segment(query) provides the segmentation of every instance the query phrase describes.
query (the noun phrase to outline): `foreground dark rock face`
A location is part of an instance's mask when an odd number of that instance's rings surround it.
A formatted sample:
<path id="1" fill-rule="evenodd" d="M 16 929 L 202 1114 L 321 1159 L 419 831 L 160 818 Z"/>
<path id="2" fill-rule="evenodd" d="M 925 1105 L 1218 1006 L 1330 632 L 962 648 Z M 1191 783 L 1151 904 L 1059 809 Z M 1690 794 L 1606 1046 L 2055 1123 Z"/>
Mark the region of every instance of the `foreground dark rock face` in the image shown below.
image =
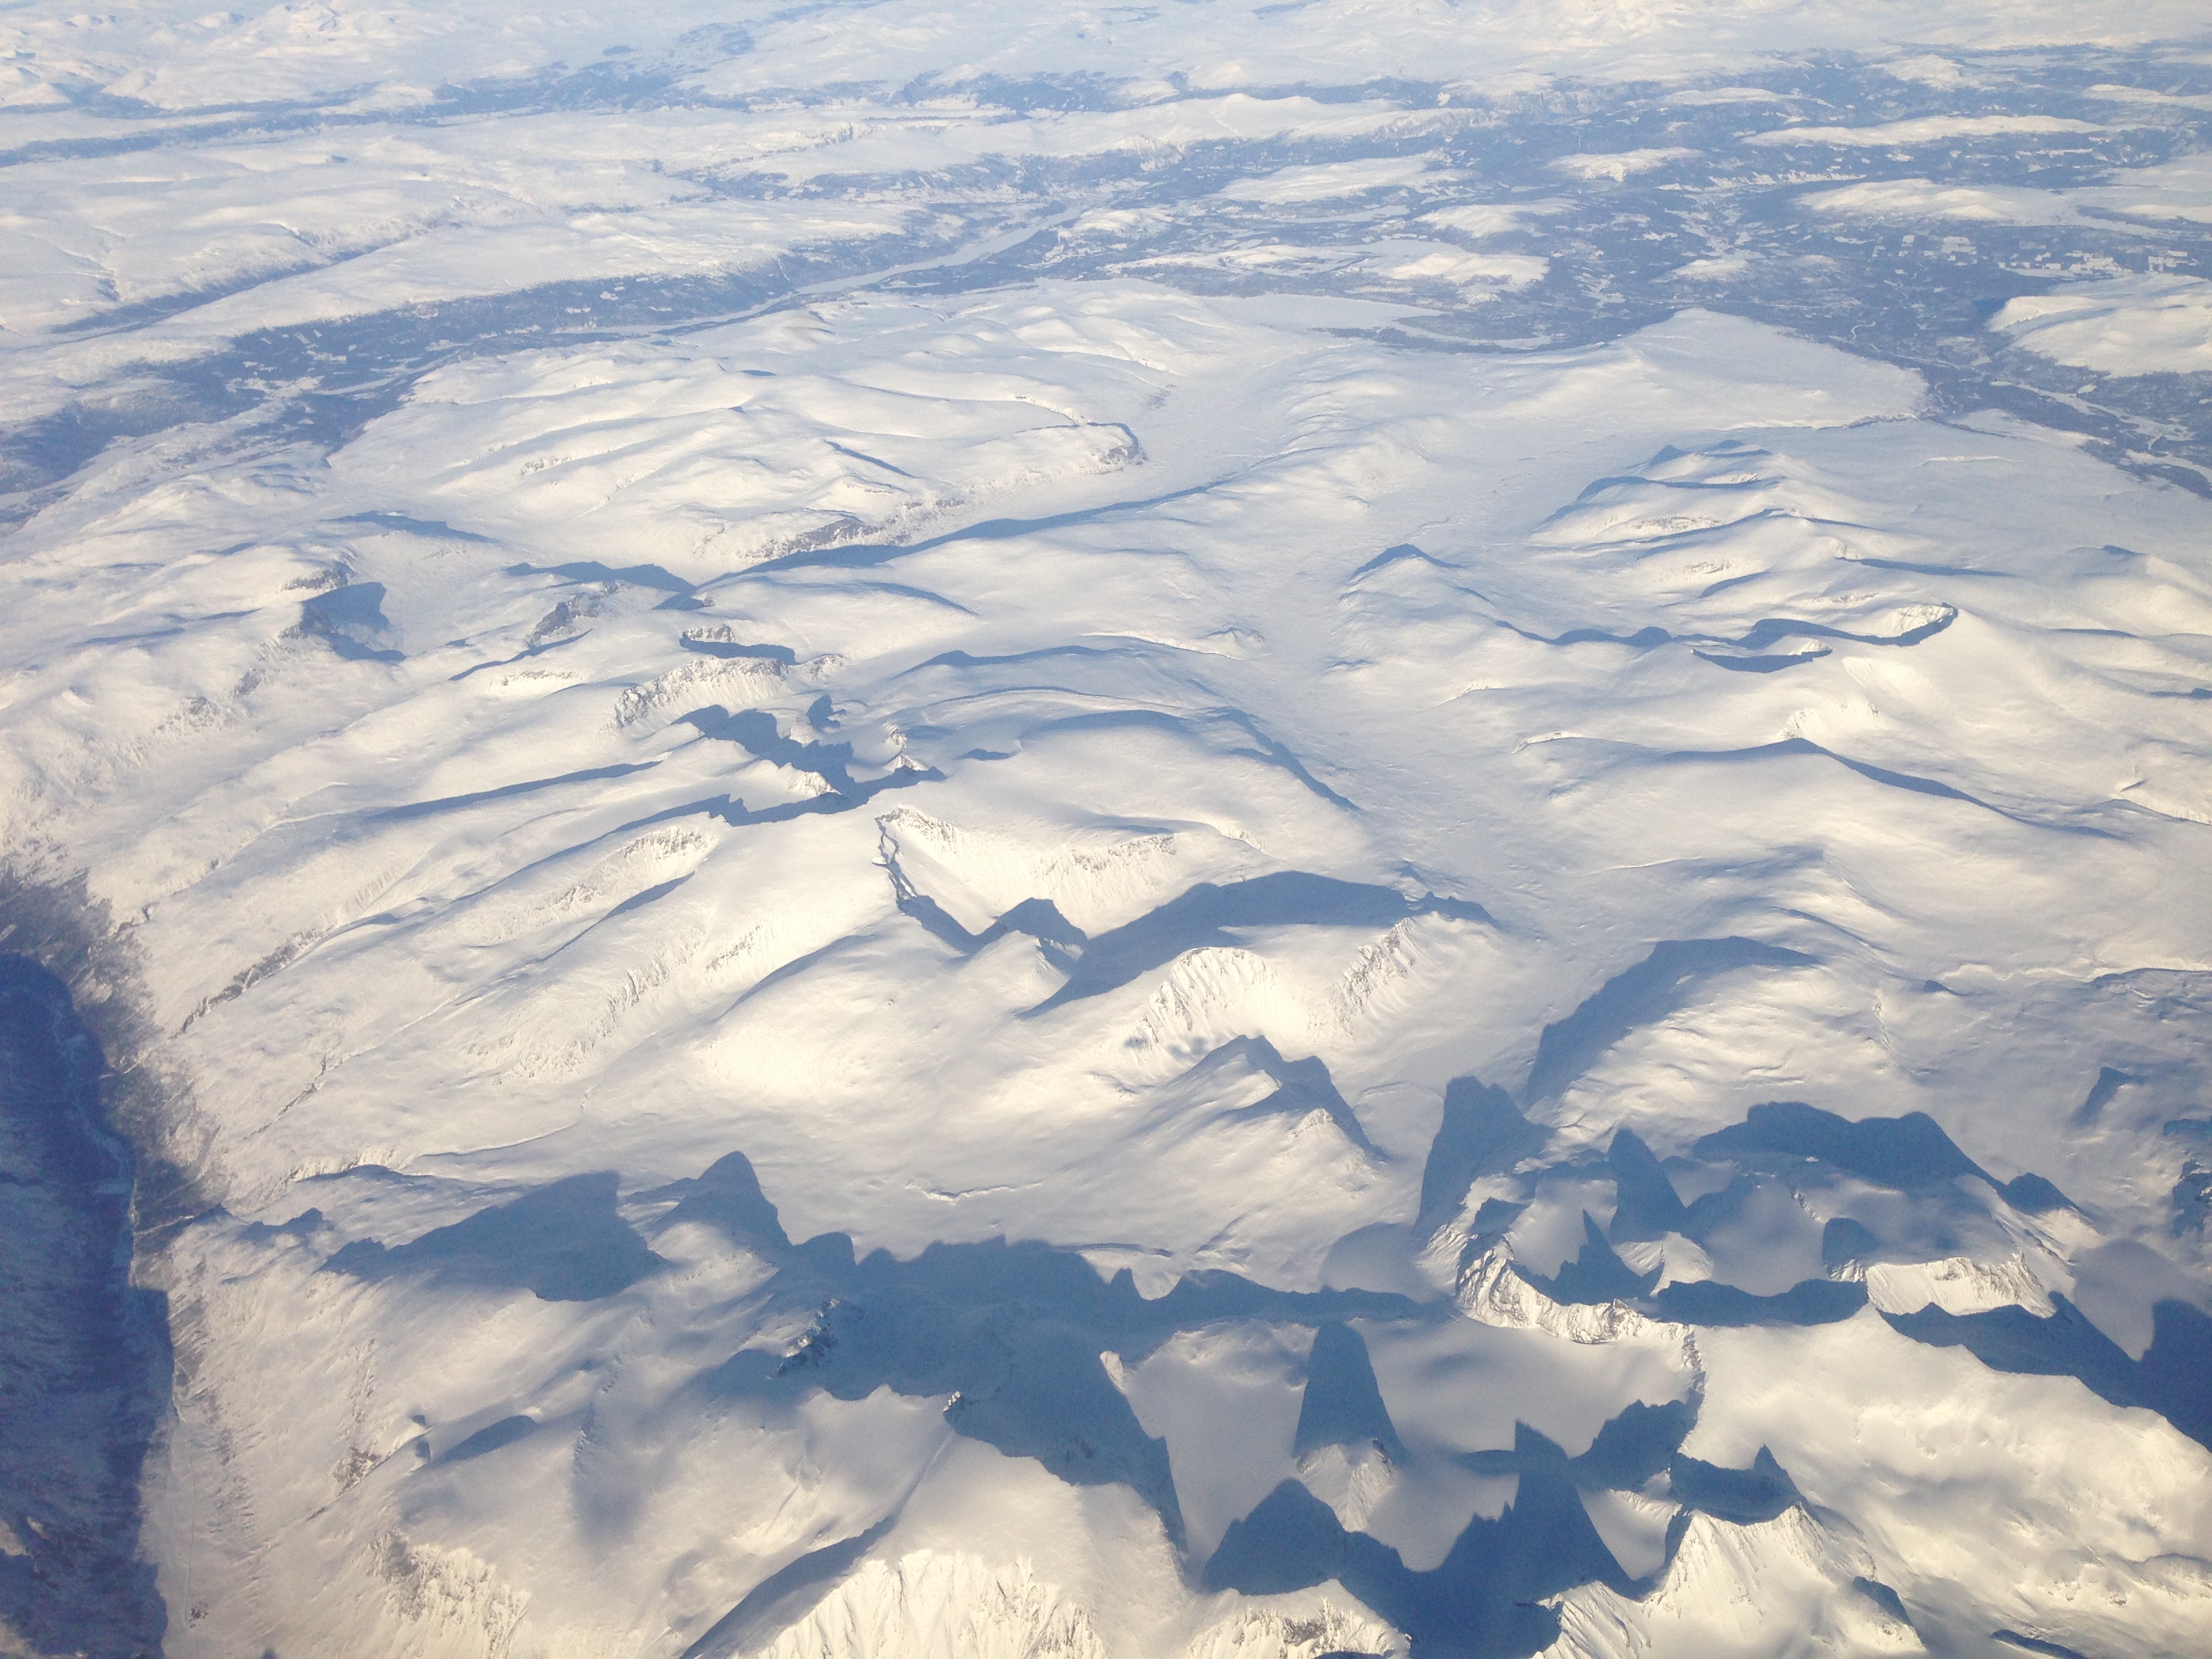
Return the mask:
<path id="1" fill-rule="evenodd" d="M 62 982 L 23 957 L 0 956 L 0 1640 L 10 1635 L 33 1650 L 118 1659 L 159 1653 L 167 1620 L 151 1565 L 138 1552 L 140 1470 L 168 1394 L 170 1365 L 162 1297 L 130 1285 L 131 1158 L 102 1126 L 100 1113 L 100 1048 L 79 1023 Z"/>

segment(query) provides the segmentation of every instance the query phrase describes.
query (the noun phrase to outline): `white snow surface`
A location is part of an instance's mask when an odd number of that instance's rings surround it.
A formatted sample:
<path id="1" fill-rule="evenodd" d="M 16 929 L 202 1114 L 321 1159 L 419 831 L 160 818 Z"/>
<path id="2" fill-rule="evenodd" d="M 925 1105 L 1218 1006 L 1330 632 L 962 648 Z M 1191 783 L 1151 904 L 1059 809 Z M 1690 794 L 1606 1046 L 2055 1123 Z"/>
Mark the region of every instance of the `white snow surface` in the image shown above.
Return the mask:
<path id="1" fill-rule="evenodd" d="M 974 4 L 475 7 L 298 0 L 265 10 L 16 9 L 0 19 L 0 362 L 9 410 L 0 664 L 0 893 L 70 893 L 106 966 L 72 988 L 156 1113 L 134 1122 L 148 1224 L 134 1273 L 166 1293 L 177 1370 L 143 1494 L 171 1658 L 1291 1659 L 1997 1652 L 1996 1632 L 2115 1658 L 2190 1651 L 2212 1621 L 2212 1451 L 2148 1376 L 2212 1300 L 2199 1192 L 2212 1041 L 2212 507 L 2172 471 L 2212 373 L 2212 284 L 2166 242 L 2208 216 L 2205 156 L 2168 135 L 2204 100 L 2106 84 L 2094 118 L 1972 101 L 2019 52 L 2156 51 L 2203 80 L 2212 40 L 2185 0 L 1615 0 L 1048 8 Z M 2105 235 L 2142 270 L 2007 253 L 2011 284 L 1948 332 L 1959 356 L 2179 381 L 2121 442 L 2002 398 L 1962 409 L 1929 360 L 1843 346 L 1714 289 L 1765 267 L 1718 219 L 1645 281 L 1583 260 L 1642 235 L 1620 192 L 1692 190 L 1719 136 L 1796 213 L 1934 264 L 1960 235 Z M 1553 1483 L 1613 1569 L 1541 1588 L 1541 1642 L 1455 1647 L 1389 1588 L 1533 1513 Z M 1923 1114 L 1975 1167 L 1926 1177 L 1742 1140 L 1783 1101 L 1859 1123 Z M 1501 179 L 1476 139 L 1623 86 L 1646 104 Z M 1337 1327 L 1364 1352 L 1389 1425 L 1304 1444 Z M 1460 1079 L 1504 1090 L 1531 1139 L 1441 1180 Z M 1285 1502 L 1349 1535 L 1328 1571 L 1230 1567 Z M 2143 144 L 2136 163 L 2025 181 L 1948 159 L 2023 144 Z M 1842 119 L 1778 77 L 1823 53 L 1859 55 L 1899 100 Z M 2073 1369 L 1988 1363 L 1978 1333 L 2065 1327 Z M 1613 1479 L 1607 1425 L 1665 1419 L 1679 1453 Z M 1623 1132 L 1689 1207 L 1638 1231 Z M 1466 331 L 1569 294 L 1604 326 Z M 1759 1516 L 1703 1493 L 1772 1465 L 1791 1484 Z M 1724 952 L 1651 990 L 1638 967 L 1675 941 Z M 1577 1293 L 1604 1256 L 1639 1288 Z"/>
<path id="2" fill-rule="evenodd" d="M 2116 374 L 2191 374 L 2212 370 L 2212 282 L 2180 276 L 2139 276 L 2069 286 L 2046 295 L 2012 300 L 1992 319 L 1991 326 L 2026 349 L 2051 359 Z"/>

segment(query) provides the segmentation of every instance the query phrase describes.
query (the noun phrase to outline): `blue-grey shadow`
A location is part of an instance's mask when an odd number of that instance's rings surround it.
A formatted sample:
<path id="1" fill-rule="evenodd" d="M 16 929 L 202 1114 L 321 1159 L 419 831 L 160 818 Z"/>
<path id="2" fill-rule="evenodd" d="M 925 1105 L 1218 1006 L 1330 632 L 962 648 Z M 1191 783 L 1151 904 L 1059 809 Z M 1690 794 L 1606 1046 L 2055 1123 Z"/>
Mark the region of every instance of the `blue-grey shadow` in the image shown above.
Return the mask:
<path id="1" fill-rule="evenodd" d="M 0 954 L 0 1271 L 8 1285 L 0 1346 L 0 1516 L 19 1530 L 22 1553 L 0 1554 L 0 1621 L 32 1650 L 127 1659 L 159 1651 L 167 1622 L 153 1565 L 140 1554 L 140 1474 L 155 1434 L 170 1413 L 173 1376 L 166 1297 L 131 1285 L 133 1158 L 104 1119 L 100 1094 L 105 1060 L 61 981 L 27 957 Z"/>

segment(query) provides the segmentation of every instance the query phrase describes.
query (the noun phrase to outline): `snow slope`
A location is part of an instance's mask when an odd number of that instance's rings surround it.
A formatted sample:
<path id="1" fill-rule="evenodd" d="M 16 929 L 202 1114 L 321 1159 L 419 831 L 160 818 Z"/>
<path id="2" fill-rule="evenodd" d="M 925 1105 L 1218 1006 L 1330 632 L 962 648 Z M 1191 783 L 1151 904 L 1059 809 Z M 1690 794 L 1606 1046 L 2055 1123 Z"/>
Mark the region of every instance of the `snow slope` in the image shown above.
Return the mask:
<path id="1" fill-rule="evenodd" d="M 43 1558 L 115 1521 L 66 1481 L 0 1480 L 0 1634 L 23 1650 L 205 1656 L 1080 1656 L 1082 1659 L 2184 1651 L 2212 1613 L 2212 566 L 2202 184 L 2212 45 L 2190 6 L 1439 5 L 438 9 L 325 3 L 258 13 L 14 14 L 3 109 L 0 946 L 51 965 L 109 1058 L 108 1112 L 137 1154 L 135 1282 L 165 1297 L 173 1363 L 142 1485 L 134 1611 L 97 1624 Z M 51 1336 L 26 1314 L 0 1334 L 32 1366 Z"/>

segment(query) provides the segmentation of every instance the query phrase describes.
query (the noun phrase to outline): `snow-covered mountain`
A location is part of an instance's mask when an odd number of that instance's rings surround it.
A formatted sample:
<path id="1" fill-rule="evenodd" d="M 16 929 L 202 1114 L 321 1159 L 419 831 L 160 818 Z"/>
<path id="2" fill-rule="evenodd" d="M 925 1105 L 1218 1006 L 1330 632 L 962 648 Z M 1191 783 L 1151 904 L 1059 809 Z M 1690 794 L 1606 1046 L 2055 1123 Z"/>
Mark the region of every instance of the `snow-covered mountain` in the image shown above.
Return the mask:
<path id="1" fill-rule="evenodd" d="M 447 8 L 336 1 L 208 15 L 155 1 L 103 14 L 1 13 L 0 611 L 0 1652 L 213 1659 L 1267 1659 L 2197 1653 L 2212 1607 L 2212 37 L 2196 3 L 1342 0 L 1115 7 L 838 3 Z"/>

